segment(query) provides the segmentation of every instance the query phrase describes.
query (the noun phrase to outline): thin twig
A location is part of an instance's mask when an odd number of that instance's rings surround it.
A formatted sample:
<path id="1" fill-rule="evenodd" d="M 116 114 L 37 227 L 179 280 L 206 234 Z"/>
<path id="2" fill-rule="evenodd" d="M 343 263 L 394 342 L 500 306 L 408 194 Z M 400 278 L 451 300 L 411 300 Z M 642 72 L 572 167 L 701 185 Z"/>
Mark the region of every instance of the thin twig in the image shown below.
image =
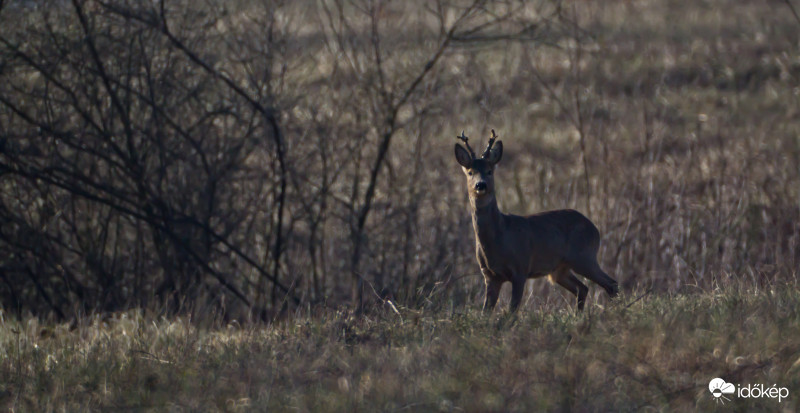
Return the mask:
<path id="1" fill-rule="evenodd" d="M 793 15 L 798 22 L 799 24 L 800 22 L 800 16 L 797 11 L 796 9 L 790 1 L 791 0 L 784 0 L 784 1 L 790 9 Z"/>
<path id="2" fill-rule="evenodd" d="M 634 300 L 625 306 L 624 309 L 630 308 L 632 305 L 639 301 L 646 296 L 652 293 L 653 292 L 653 288 L 650 288 Z"/>
<path id="3" fill-rule="evenodd" d="M 384 299 L 377 291 L 372 283 L 371 283 L 364 277 L 360 274 L 357 274 L 362 281 L 369 285 L 371 289 L 377 298 L 384 303 L 389 305 L 392 310 L 400 317 L 402 322 L 402 316 L 401 314 L 391 299 Z"/>

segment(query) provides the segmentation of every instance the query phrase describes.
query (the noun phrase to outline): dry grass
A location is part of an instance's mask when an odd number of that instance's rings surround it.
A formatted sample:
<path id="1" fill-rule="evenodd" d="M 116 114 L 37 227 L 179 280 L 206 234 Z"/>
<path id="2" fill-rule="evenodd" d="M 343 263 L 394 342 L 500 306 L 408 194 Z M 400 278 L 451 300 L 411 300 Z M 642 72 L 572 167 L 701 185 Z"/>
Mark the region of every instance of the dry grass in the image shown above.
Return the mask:
<path id="1" fill-rule="evenodd" d="M 630 296 L 605 308 L 591 305 L 583 316 L 560 309 L 481 317 L 473 307 L 416 311 L 401 309 L 400 315 L 388 309 L 360 317 L 331 310 L 266 326 L 198 326 L 189 319 L 168 320 L 131 311 L 110 318 L 90 317 L 73 326 L 4 319 L 0 328 L 0 403 L 10 411 L 140 410 L 265 411 L 627 411 L 711 409 L 715 404 L 707 388 L 710 378 L 721 377 L 732 383 L 787 387 L 791 396 L 780 404 L 770 399 L 733 399 L 726 408 L 736 410 L 795 411 L 800 393 L 800 296 L 794 284 L 761 290 L 731 289 L 683 295 L 648 295 L 629 306 Z"/>

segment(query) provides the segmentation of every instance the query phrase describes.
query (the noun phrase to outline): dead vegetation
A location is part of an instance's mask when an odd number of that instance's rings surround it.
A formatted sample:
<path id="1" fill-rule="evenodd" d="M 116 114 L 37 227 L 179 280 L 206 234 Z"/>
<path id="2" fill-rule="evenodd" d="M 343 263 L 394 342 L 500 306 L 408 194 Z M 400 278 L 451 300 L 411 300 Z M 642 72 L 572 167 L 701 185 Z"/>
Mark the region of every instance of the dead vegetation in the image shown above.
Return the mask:
<path id="1" fill-rule="evenodd" d="M 736 410 L 791 411 L 798 409 L 800 351 L 800 300 L 795 283 L 762 290 L 729 288 L 711 293 L 649 296 L 630 305 L 591 306 L 580 316 L 556 303 L 539 311 L 520 312 L 514 317 L 485 317 L 475 306 L 441 310 L 417 311 L 403 308 L 356 316 L 348 312 L 322 311 L 268 327 L 236 324 L 206 326 L 186 317 L 168 319 L 137 311 L 85 318 L 75 325 L 43 323 L 31 318 L 21 322 L 3 316 L 0 332 L 0 406 L 9 411 L 150 410 L 255 411 L 271 410 L 328 411 L 573 411 L 710 410 L 716 405 L 707 385 L 713 377 L 722 377 L 731 383 L 776 385 L 789 389 L 790 397 L 780 403 L 773 399 L 735 399 L 723 407 Z"/>
<path id="2" fill-rule="evenodd" d="M 727 6 L 676 2 L 619 2 L 588 4 L 552 1 L 451 3 L 315 2 L 208 2 L 188 9 L 175 2 L 147 3 L 72 1 L 39 6 L 22 2 L 1 8 L 0 169 L 2 229 L 0 233 L 0 296 L 7 311 L 68 319 L 75 315 L 140 307 L 219 315 L 229 319 L 266 319 L 306 306 L 374 303 L 375 292 L 409 306 L 420 305 L 431 291 L 442 287 L 456 306 L 480 302 L 480 274 L 470 258 L 472 247 L 458 168 L 448 156 L 456 133 L 466 129 L 477 137 L 498 129 L 510 150 L 498 177 L 501 208 L 517 214 L 574 207 L 593 219 L 602 232 L 601 265 L 625 287 L 668 292 L 713 288 L 741 278 L 754 285 L 795 278 L 800 254 L 800 199 L 796 40 L 800 26 L 784 4 Z M 545 285 L 536 285 L 535 297 L 562 300 Z"/>

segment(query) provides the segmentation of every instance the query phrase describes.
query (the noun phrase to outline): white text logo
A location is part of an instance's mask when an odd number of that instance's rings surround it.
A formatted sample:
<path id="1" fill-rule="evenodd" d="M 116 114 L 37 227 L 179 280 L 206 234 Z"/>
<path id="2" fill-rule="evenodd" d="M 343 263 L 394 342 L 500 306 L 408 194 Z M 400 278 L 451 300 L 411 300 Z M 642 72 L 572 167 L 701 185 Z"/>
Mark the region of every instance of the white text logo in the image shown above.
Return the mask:
<path id="1" fill-rule="evenodd" d="M 773 383 L 772 387 L 761 384 L 748 385 L 744 386 L 740 384 L 737 386 L 720 378 L 714 378 L 709 383 L 709 390 L 714 398 L 715 402 L 723 404 L 731 399 L 725 395 L 735 396 L 741 398 L 769 398 L 776 399 L 780 402 L 789 396 L 789 390 L 785 387 L 779 387 Z"/>

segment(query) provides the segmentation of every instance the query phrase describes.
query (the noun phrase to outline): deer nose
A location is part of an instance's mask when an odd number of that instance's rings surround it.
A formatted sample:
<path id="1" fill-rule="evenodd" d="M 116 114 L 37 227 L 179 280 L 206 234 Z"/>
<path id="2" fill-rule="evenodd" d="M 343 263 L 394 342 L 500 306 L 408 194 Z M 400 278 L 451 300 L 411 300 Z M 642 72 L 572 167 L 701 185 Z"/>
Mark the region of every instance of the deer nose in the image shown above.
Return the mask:
<path id="1" fill-rule="evenodd" d="M 477 182 L 475 185 L 475 190 L 478 191 L 484 191 L 487 189 L 487 185 L 485 182 L 481 181 L 482 182 Z"/>

